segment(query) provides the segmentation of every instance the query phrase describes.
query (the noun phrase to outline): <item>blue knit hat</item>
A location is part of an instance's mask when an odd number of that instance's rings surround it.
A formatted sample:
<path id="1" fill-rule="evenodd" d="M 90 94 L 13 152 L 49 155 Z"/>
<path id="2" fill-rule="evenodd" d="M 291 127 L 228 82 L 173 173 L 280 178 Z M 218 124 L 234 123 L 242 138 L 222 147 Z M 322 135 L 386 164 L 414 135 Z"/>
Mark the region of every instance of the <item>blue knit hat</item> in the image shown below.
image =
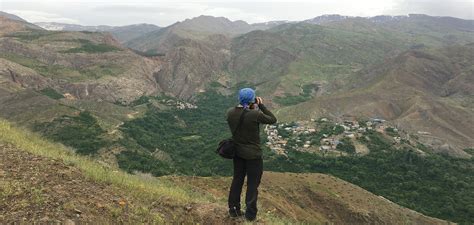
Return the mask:
<path id="1" fill-rule="evenodd" d="M 254 103 L 255 101 L 255 92 L 253 89 L 249 88 L 244 88 L 239 91 L 239 95 L 238 97 L 240 104 L 244 106 L 245 107 L 249 105 L 250 103 Z"/>

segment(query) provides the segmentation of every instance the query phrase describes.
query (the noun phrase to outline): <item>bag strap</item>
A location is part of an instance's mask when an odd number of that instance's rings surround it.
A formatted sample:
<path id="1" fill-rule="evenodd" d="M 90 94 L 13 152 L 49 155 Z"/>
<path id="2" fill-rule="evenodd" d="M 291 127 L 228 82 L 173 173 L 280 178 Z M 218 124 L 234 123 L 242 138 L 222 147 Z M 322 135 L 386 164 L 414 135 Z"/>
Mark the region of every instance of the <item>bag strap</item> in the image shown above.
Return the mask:
<path id="1" fill-rule="evenodd" d="M 244 119 L 244 115 L 249 111 L 245 109 L 243 109 L 243 111 L 240 116 L 238 125 L 237 126 L 234 130 L 232 134 L 234 136 L 239 129 L 241 125 L 242 124 Z"/>

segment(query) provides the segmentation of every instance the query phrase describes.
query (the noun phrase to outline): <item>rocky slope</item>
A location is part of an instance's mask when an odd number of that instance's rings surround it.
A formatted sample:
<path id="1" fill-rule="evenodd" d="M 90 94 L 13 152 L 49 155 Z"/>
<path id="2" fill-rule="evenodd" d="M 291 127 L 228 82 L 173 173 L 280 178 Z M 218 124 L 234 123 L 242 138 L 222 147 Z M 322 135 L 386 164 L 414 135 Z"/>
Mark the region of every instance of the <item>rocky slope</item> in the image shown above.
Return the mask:
<path id="1" fill-rule="evenodd" d="M 10 16 L 0 15 L 0 35 L 2 35 L 13 32 L 20 31 L 27 29 L 38 30 L 43 29 L 35 25 L 22 21 Z"/>
<path id="2" fill-rule="evenodd" d="M 67 94 L 77 99 L 86 99 L 103 100 L 111 102 L 122 101 L 131 101 L 145 94 L 151 94 L 159 91 L 153 76 L 160 68 L 160 62 L 142 57 L 124 48 L 110 35 L 99 33 L 69 32 L 60 32 L 33 30 L 29 30 L 20 25 L 10 29 L 1 29 L 6 32 L 0 39 L 0 45 L 2 61 L 2 69 L 0 73 L 4 79 L 15 85 L 25 88 L 41 89 L 47 87 L 53 88 L 63 94 Z M 29 70 L 25 75 L 24 70 Z"/>

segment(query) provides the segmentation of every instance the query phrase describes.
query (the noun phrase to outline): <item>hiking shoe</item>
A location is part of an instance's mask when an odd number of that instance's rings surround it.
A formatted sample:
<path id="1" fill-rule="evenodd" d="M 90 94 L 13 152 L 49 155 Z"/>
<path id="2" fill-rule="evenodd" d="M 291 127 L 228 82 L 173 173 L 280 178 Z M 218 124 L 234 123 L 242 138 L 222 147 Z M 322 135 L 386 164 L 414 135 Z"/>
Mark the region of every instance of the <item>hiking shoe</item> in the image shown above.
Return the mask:
<path id="1" fill-rule="evenodd" d="M 256 216 L 251 216 L 246 214 L 245 217 L 246 220 L 249 221 L 255 221 L 256 220 Z"/>
<path id="2" fill-rule="evenodd" d="M 250 215 L 247 213 L 245 213 L 245 219 L 248 221 L 254 221 L 257 217 L 257 215 Z"/>
<path id="3" fill-rule="evenodd" d="M 243 212 L 239 209 L 235 209 L 235 208 L 233 209 L 229 209 L 229 213 L 230 217 L 235 218 L 235 217 L 239 217 L 243 216 Z"/>

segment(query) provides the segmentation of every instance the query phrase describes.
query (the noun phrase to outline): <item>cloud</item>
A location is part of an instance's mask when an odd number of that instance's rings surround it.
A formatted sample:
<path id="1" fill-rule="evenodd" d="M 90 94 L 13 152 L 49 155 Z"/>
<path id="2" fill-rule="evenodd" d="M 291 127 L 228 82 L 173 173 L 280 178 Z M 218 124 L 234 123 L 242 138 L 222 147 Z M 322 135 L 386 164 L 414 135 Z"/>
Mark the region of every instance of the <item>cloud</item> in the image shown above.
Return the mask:
<path id="1" fill-rule="evenodd" d="M 151 13 L 153 14 L 162 11 L 166 10 L 167 9 L 162 7 L 151 5 L 137 5 L 124 4 L 120 5 L 104 5 L 98 6 L 93 9 L 94 11 L 110 13 Z"/>
<path id="2" fill-rule="evenodd" d="M 96 13 L 100 13 L 102 17 L 109 16 L 113 16 L 119 14 L 126 14 L 127 16 L 135 16 L 139 15 L 143 17 L 147 17 L 157 19 L 159 19 L 161 23 L 165 22 L 172 23 L 201 15 L 207 15 L 219 17 L 222 16 L 232 20 L 244 20 L 248 22 L 264 22 L 268 20 L 266 16 L 262 14 L 248 12 L 238 7 L 227 7 L 224 5 L 216 5 L 212 3 L 192 2 L 169 2 L 171 3 L 156 5 L 158 4 L 152 4 L 144 3 L 139 5 L 131 4 L 126 4 L 102 5 L 94 7 L 93 9 Z"/>
<path id="3" fill-rule="evenodd" d="M 426 14 L 434 16 L 448 16 L 467 19 L 474 19 L 474 0 L 397 0 L 393 7 L 390 9 L 385 11 L 385 13 L 390 14 L 412 14 L 417 13 L 422 14 Z"/>
<path id="4" fill-rule="evenodd" d="M 263 14 L 250 13 L 238 8 L 215 7 L 207 7 L 201 14 L 214 16 L 218 17 L 223 16 L 231 20 L 243 20 L 250 23 L 263 22 L 264 22 L 268 21 L 268 17 L 267 19 Z"/>
<path id="5" fill-rule="evenodd" d="M 26 20 L 30 22 L 50 22 L 69 23 L 78 24 L 79 20 L 63 17 L 57 14 L 44 12 L 40 11 L 26 10 L 7 10 L 6 12 L 17 15 Z"/>
<path id="6" fill-rule="evenodd" d="M 473 13 L 474 9 L 474 0 L 310 0 L 298 0 L 294 1 L 284 0 L 271 1 L 267 0 L 219 0 L 152 0 L 148 1 L 144 0 L 0 0 L 0 6 L 2 10 L 16 14 L 32 22 L 43 21 L 51 21 L 71 23 L 78 23 L 86 25 L 97 25 L 101 24 L 114 25 L 124 25 L 136 23 L 152 23 L 161 26 L 167 26 L 176 22 L 202 15 L 220 16 L 235 20 L 243 20 L 249 23 L 261 22 L 275 20 L 303 20 L 326 14 L 337 14 L 353 16 L 373 16 L 382 14 L 389 15 L 405 15 L 411 13 L 420 13 L 437 16 L 449 16 L 470 19 L 474 19 Z"/>

